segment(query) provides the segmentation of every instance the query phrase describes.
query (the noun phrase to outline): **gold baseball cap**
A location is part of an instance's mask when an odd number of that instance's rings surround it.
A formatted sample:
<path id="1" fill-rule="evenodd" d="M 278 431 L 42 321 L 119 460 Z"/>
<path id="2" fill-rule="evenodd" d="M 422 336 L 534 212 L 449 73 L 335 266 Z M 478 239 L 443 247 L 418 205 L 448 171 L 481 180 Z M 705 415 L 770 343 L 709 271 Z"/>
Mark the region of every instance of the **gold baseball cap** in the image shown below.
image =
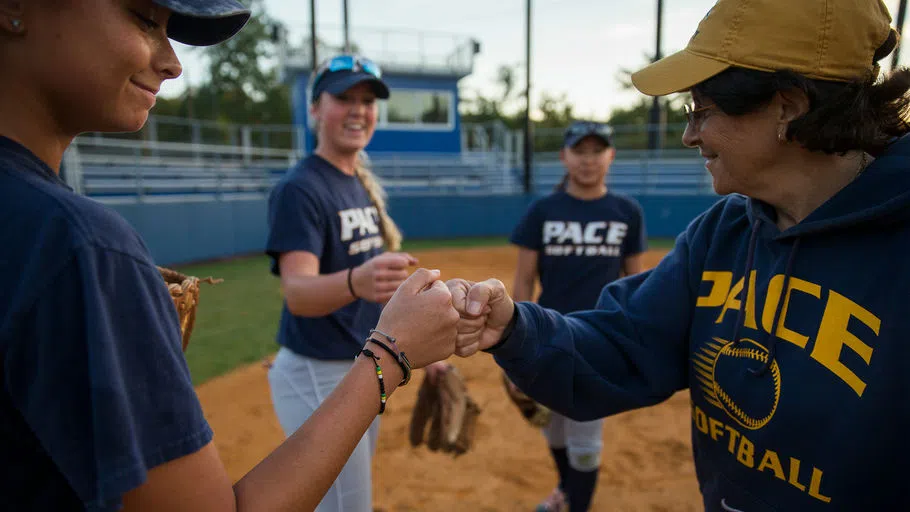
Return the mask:
<path id="1" fill-rule="evenodd" d="M 876 61 L 890 54 L 897 42 L 897 32 L 890 27 L 891 17 L 882 0 L 719 0 L 704 17 L 685 49 L 660 60 L 631 75 L 632 82 L 639 91 L 650 96 L 658 96 L 684 91 L 732 66 L 770 72 L 787 69 L 811 78 L 832 81 L 849 81 L 879 73 Z"/>

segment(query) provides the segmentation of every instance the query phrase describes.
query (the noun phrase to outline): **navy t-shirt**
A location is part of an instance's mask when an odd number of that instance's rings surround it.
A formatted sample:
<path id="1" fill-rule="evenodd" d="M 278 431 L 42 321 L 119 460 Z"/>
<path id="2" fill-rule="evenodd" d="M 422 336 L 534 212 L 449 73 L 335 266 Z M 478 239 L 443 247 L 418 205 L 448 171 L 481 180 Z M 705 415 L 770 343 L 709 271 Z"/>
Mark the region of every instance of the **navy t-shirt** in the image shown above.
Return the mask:
<path id="1" fill-rule="evenodd" d="M 278 264 L 281 253 L 293 251 L 307 251 L 319 257 L 319 274 L 330 274 L 359 265 L 382 252 L 384 246 L 377 210 L 357 177 L 345 174 L 323 158 L 311 154 L 279 182 L 271 193 L 269 201 L 269 233 L 266 252 L 271 258 L 271 273 L 280 275 Z M 302 317 L 291 314 L 285 301 L 282 311 L 277 338 L 279 344 L 301 355 L 324 360 L 351 360 L 357 355 L 371 329 L 375 327 L 381 312 L 381 305 L 358 299 L 324 317 Z"/>
<path id="2" fill-rule="evenodd" d="M 213 438 L 197 399 L 181 349 L 181 339 L 176 311 L 164 284 L 139 236 L 118 214 L 91 200 L 73 193 L 42 161 L 16 142 L 0 137 L 0 320 L 0 346 L 2 390 L 0 404 L 0 510 L 118 510 L 123 494 L 145 482 L 148 469 L 199 450 Z"/>
<path id="3" fill-rule="evenodd" d="M 611 193 L 594 200 L 577 199 L 562 190 L 533 202 L 509 238 L 512 243 L 538 252 L 538 270 L 542 290 L 537 304 L 564 313 L 594 308 L 602 289 L 606 284 L 619 278 L 624 258 L 643 252 L 646 248 L 646 233 L 640 205 L 632 198 Z"/>

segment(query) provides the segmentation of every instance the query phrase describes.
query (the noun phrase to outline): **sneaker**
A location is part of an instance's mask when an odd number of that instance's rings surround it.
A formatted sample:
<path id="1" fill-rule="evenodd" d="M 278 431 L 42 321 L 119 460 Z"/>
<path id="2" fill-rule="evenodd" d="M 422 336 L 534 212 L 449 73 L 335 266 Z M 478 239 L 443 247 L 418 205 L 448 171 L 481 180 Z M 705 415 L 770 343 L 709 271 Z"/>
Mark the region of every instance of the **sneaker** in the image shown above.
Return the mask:
<path id="1" fill-rule="evenodd" d="M 557 486 L 547 498 L 536 507 L 535 512 L 568 512 L 568 502 L 565 494 Z"/>

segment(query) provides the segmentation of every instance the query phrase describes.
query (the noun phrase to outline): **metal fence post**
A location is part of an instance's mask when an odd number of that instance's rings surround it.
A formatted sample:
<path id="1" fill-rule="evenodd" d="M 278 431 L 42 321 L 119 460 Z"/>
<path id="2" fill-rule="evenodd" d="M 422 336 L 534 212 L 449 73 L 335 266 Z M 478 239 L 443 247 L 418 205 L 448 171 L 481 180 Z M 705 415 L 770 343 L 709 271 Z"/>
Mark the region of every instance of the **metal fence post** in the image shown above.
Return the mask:
<path id="1" fill-rule="evenodd" d="M 252 165 L 252 128 L 248 125 L 243 125 L 241 128 L 241 136 L 242 144 L 243 160 L 246 165 Z"/>

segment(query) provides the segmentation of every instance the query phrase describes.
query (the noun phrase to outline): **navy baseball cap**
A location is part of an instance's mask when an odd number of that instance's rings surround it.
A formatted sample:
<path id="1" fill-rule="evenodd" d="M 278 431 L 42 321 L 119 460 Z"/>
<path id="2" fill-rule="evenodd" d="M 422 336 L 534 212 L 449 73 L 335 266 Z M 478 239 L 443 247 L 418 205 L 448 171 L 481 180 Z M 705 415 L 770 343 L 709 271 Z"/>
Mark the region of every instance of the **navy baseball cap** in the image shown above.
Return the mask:
<path id="1" fill-rule="evenodd" d="M 156 4 L 173 11 L 167 26 L 168 37 L 176 41 L 193 46 L 209 46 L 225 41 L 235 35 L 246 23 L 250 19 L 251 11 L 237 0 L 152 0 Z"/>
<path id="2" fill-rule="evenodd" d="M 324 62 L 317 70 L 313 78 L 311 97 L 311 101 L 315 101 L 321 93 L 326 92 L 334 96 L 338 96 L 352 87 L 361 83 L 370 83 L 378 99 L 388 99 L 390 95 L 389 87 L 382 79 L 382 74 L 379 66 L 369 59 L 352 55 L 339 55 Z"/>
<path id="3" fill-rule="evenodd" d="M 589 136 L 593 136 L 598 138 L 608 146 L 613 146 L 612 141 L 613 129 L 608 124 L 586 121 L 575 121 L 566 130 L 564 134 L 564 147 L 574 147 L 583 139 Z"/>

